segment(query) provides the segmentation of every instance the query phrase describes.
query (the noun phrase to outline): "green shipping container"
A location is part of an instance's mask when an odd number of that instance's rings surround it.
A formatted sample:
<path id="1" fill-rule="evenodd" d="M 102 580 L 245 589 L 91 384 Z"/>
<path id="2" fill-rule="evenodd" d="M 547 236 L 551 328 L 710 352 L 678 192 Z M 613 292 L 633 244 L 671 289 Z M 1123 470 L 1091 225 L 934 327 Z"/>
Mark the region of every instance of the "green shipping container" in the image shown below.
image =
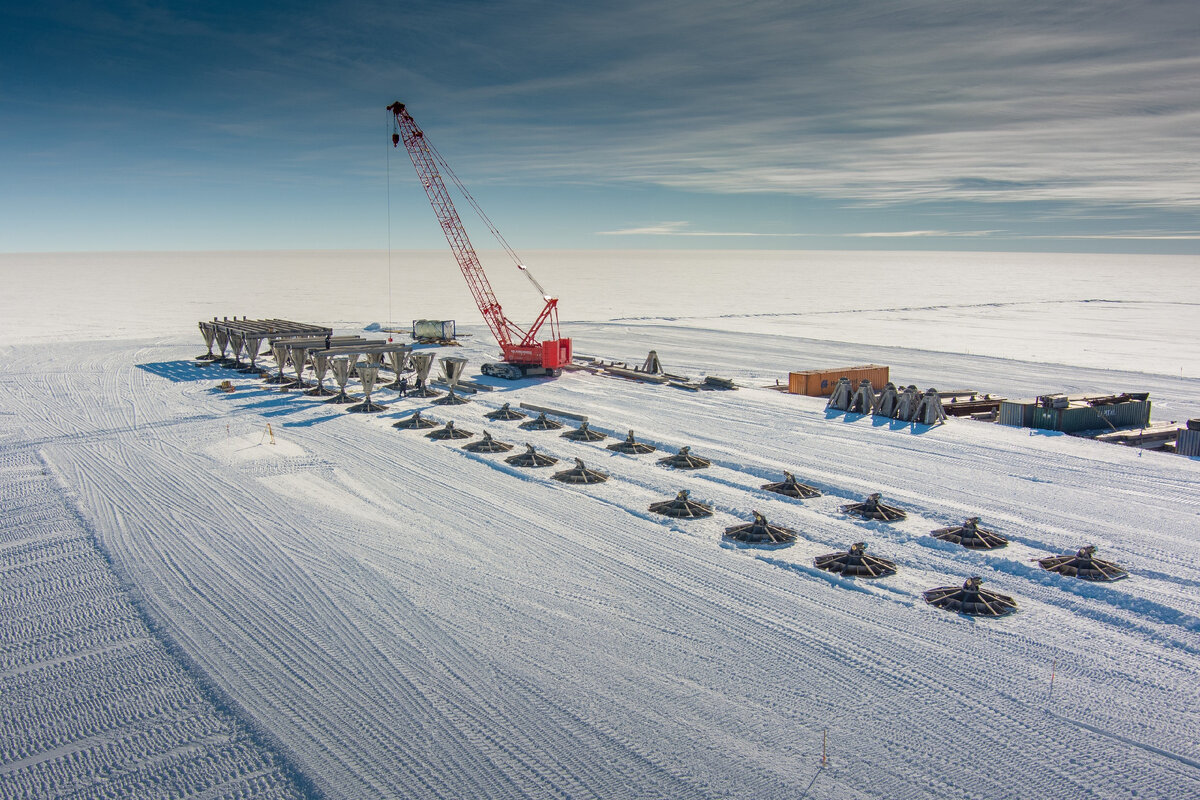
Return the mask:
<path id="1" fill-rule="evenodd" d="M 1042 429 L 1072 433 L 1082 431 L 1144 427 L 1149 423 L 1151 407 L 1150 400 L 1144 401 L 1131 401 L 1107 405 L 1090 406 L 1073 404 L 1069 407 L 1060 409 L 1035 407 L 1033 411 L 1032 427 Z"/>
<path id="2" fill-rule="evenodd" d="M 1001 401 L 997 420 L 999 424 L 1017 427 L 1033 427 L 1033 413 L 1037 405 L 1036 399 L 1023 399 L 1021 400 L 1009 400 Z"/>

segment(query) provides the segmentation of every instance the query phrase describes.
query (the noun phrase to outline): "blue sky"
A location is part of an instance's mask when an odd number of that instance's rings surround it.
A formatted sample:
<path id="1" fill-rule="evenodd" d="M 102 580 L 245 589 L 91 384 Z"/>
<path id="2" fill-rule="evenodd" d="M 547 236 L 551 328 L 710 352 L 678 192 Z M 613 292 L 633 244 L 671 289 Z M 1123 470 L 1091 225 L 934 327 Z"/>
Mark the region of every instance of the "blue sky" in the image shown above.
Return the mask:
<path id="1" fill-rule="evenodd" d="M 0 10 L 0 251 L 379 248 L 389 241 L 398 249 L 445 246 L 403 149 L 390 149 L 388 103 L 401 99 L 516 249 L 578 248 L 928 249 L 1200 253 L 1200 4 L 1194 2 L 722 2 L 674 0 L 570 2 L 70 3 L 52 1 Z M 477 247 L 491 247 L 468 218 Z"/>

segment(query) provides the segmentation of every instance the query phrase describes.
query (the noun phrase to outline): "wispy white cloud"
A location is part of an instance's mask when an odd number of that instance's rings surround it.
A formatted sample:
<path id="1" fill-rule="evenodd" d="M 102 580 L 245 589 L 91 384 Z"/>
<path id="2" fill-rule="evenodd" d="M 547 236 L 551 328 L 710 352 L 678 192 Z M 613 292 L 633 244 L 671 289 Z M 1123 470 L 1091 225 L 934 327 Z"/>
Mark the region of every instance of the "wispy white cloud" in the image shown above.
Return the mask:
<path id="1" fill-rule="evenodd" d="M 713 237 L 804 237 L 817 235 L 810 233 L 789 233 L 767 232 L 694 230 L 688 227 L 690 223 L 682 221 L 671 221 L 636 227 L 606 231 L 598 231 L 597 235 L 625 236 L 636 235 Z"/>
<path id="2" fill-rule="evenodd" d="M 1112 234 L 1071 234 L 1049 235 L 1032 235 L 1021 237 L 1031 239 L 1058 239 L 1081 240 L 1136 240 L 1159 241 L 1189 241 L 1200 240 L 1200 233 L 1114 233 Z"/>
<path id="3" fill-rule="evenodd" d="M 909 231 L 874 232 L 864 232 L 836 234 L 838 236 L 853 238 L 917 238 L 922 237 L 945 238 L 975 238 L 993 236 L 1004 232 L 999 230 L 958 231 L 936 230 L 911 230 Z"/>
<path id="4" fill-rule="evenodd" d="M 826 232 L 763 232 L 741 231 L 713 231 L 692 229 L 687 221 L 668 221 L 646 225 L 606 231 L 598 231 L 596 235 L 627 236 L 769 237 L 797 238 L 808 237 L 837 238 L 975 238 L 992 236 L 1004 232 L 999 230 L 958 231 L 946 230 L 920 230 L 877 232 L 852 232 L 848 233 Z"/>
<path id="5" fill-rule="evenodd" d="M 246 185 L 280 187 L 278 213 L 312 202 L 374 203 L 389 163 L 393 182 L 414 179 L 382 158 L 386 102 L 404 100 L 462 176 L 507 198 L 515 185 L 568 199 L 575 188 L 667 187 L 662 210 L 616 208 L 610 191 L 554 205 L 563 231 L 594 231 L 594 219 L 690 218 L 717 221 L 636 225 L 601 232 L 605 237 L 729 237 L 730 243 L 842 236 L 848 244 L 892 246 L 948 239 L 1009 242 L 1016 238 L 1195 242 L 1200 193 L 1200 54 L 1195 45 L 1200 16 L 1194 0 L 964 3 L 960 0 L 907 0 L 903 3 L 809 0 L 601 0 L 584 4 L 521 0 L 502 3 L 387 3 L 379 0 L 238 9 L 119 0 L 109 4 L 26 4 L 5 14 L 12 46 L 0 54 L 0 72 L 12 76 L 2 89 L 0 150 L 16 195 L 61 184 L 84 196 L 134 181 L 145 198 L 172 196 L 186 179 L 229 206 L 244 207 Z M 61 125 L 62 108 L 87 108 L 87 124 Z M 712 199 L 712 194 L 798 196 L 797 206 L 758 197 Z M 787 230 L 810 225 L 798 208 L 825 212 L 809 233 Z"/>
<path id="6" fill-rule="evenodd" d="M 762 2 L 734 8 L 718 0 L 653 1 L 633 6 L 605 4 L 569 15 L 581 36 L 569 40 L 579 56 L 551 79 L 535 75 L 472 90 L 481 104 L 491 92 L 518 107 L 547 96 L 560 105 L 549 126 L 514 121 L 506 157 L 491 166 L 512 173 L 655 184 L 689 191 L 723 193 L 784 193 L 844 199 L 866 206 L 931 201 L 986 203 L 1041 202 L 1075 204 L 1083 213 L 1099 205 L 1188 209 L 1200 204 L 1200 55 L 1194 46 L 1198 15 L 1191 0 L 1134 5 L 1034 1 L 986 5 L 934 0 L 892 5 Z M 583 59 L 601 52 L 609 56 L 587 65 Z M 621 32 L 628 45 L 613 46 Z"/>

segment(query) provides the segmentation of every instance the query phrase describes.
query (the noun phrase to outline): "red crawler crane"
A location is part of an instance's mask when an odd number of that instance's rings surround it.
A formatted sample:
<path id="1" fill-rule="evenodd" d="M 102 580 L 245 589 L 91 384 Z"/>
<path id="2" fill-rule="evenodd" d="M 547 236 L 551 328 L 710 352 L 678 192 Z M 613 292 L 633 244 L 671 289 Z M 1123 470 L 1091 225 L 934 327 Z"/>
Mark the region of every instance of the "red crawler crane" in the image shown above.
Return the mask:
<path id="1" fill-rule="evenodd" d="M 403 142 L 458 264 L 480 311 L 501 348 L 503 363 L 484 364 L 481 369 L 484 374 L 513 379 L 532 374 L 560 374 L 561 368 L 571 361 L 571 339 L 558 336 L 557 298 L 549 296 L 529 272 L 440 155 L 427 140 L 402 103 L 396 102 L 386 108 L 394 115 L 393 147 Z M 479 214 L 502 246 L 543 297 L 546 305 L 529 329 L 523 329 L 506 317 L 493 291 L 442 178 L 443 173 L 447 174 Z M 548 322 L 552 338 L 539 342 L 537 338 L 540 329 Z"/>

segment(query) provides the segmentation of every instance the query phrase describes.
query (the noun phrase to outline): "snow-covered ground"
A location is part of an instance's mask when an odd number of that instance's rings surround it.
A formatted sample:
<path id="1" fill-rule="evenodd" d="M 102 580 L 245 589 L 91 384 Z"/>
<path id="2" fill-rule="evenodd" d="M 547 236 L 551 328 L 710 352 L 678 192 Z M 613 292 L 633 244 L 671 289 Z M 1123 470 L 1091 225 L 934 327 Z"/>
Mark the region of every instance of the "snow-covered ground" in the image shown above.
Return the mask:
<path id="1" fill-rule="evenodd" d="M 100 751 L 137 748 L 116 710 L 176 685 L 196 685 L 221 747 L 238 742 L 227 773 L 269 775 L 257 789 L 198 788 L 147 749 L 142 770 L 182 796 L 475 797 L 1179 798 L 1200 794 L 1200 464 L 1195 460 L 960 420 L 932 430 L 825 412 L 822 401 L 761 389 L 792 369 L 874 360 L 905 382 L 1027 395 L 1050 390 L 1150 390 L 1158 419 L 1199 416 L 1200 380 L 1122 360 L 1092 366 L 1069 338 L 1054 358 L 1023 360 L 1020 347 L 1062 319 L 1062 306 L 1004 324 L 991 352 L 950 338 L 963 317 L 930 315 L 940 346 L 885 335 L 873 341 L 761 315 L 745 295 L 708 298 L 688 312 L 628 313 L 569 325 L 578 352 L 636 360 L 655 347 L 671 371 L 736 378 L 740 391 L 690 393 L 584 374 L 506 384 L 450 410 L 380 391 L 387 413 L 364 417 L 191 361 L 202 350 L 194 319 L 223 313 L 339 320 L 348 331 L 386 315 L 343 316 L 293 292 L 347 292 L 345 275 L 320 282 L 315 266 L 290 283 L 257 274 L 193 297 L 154 288 L 141 316 L 82 308 L 59 318 L 88 333 L 81 342 L 50 341 L 29 309 L 6 308 L 29 325 L 8 331 L 0 412 L 5 497 L 41 497 L 54 514 L 4 502 L 3 593 L 58 621 L 61 584 L 105 586 L 84 625 L 55 624 L 55 647 L 37 649 L 34 632 L 5 618 L 4 654 L 29 651 L 16 676 L 9 655 L 0 674 L 0 797 L 59 797 L 71 791 L 32 782 L 51 766 L 85 796 L 122 796 L 94 780 Z M 389 425 L 416 409 L 457 425 L 612 473 L 609 483 L 576 488 L 484 455 Z M 633 457 L 482 417 L 507 400 L 587 414 L 592 428 L 619 437 L 631 428 L 660 453 Z M 927 607 L 920 591 L 976 575 L 1020 603 L 1018 614 L 1000 621 L 965 618 Z M 1031 559 L 1093 543 L 1133 574 L 1110 586 L 1071 581 L 1041 571 Z M 901 565 L 897 576 L 868 584 L 814 570 L 812 558 L 859 541 Z M 720 533 L 755 510 L 801 534 L 794 546 L 775 549 L 730 546 Z M 934 540 L 927 532 L 974 515 L 1012 541 L 1006 549 L 977 554 Z M 910 513 L 899 524 L 858 523 L 837 508 L 875 490 Z M 674 521 L 646 510 L 684 487 L 718 512 L 710 520 Z M 794 502 L 759 489 L 789 469 L 825 496 Z M 486 330 L 461 313 L 470 372 L 492 352 Z M 714 466 L 680 473 L 655 462 L 685 444 Z M 77 692 L 60 659 L 69 654 L 104 678 Z M 1170 331 L 1192 312 L 1173 291 L 1137 301 L 1176 311 Z M 922 307 L 983 302 L 944 287 Z M 413 299 L 396 300 L 397 318 L 440 316 Z M 48 718 L 92 713 L 109 722 L 52 726 Z M 30 713 L 17 685 L 58 711 Z M 122 582 L 98 576 L 97 546 Z M 126 669 L 144 681 L 103 692 Z M 1033 302 L 1020 292 L 993 291 L 996 302 Z M 194 729 L 175 715 L 171 735 L 183 739 Z M 878 286 L 862 308 L 888 308 Z M 240 388 L 229 395 L 213 387 L 231 376 Z M 822 735 L 828 735 L 829 765 L 820 767 Z"/>
<path id="2" fill-rule="evenodd" d="M 301 796 L 270 750 L 252 741 L 245 726 L 217 707 L 201 685 L 207 678 L 184 670 L 187 659 L 170 655 L 130 599 L 37 446 L 16 430 L 21 420 L 9 411 L 0 417 L 0 587 L 0 798 L 94 797 L 212 797 L 296 798 Z"/>
<path id="3" fill-rule="evenodd" d="M 527 253 L 525 261 L 549 290 L 560 296 L 564 321 L 665 321 L 695 328 L 767 333 L 860 344 L 887 344 L 916 349 L 1200 378 L 1200 259 L 1193 256 L 993 253 L 765 251 L 548 251 Z M 290 252 L 0 254 L 5 293 L 0 318 L 0 343 L 88 338 L 146 338 L 190 327 L 194 320 L 219 315 L 273 316 L 348 326 L 374 320 L 407 326 L 413 318 L 456 319 L 469 325 L 480 318 L 448 250 Z M 501 254 L 482 253 L 488 275 L 510 318 L 531 321 L 541 309 L 540 297 Z M 807 363 L 799 352 L 789 368 Z"/>

